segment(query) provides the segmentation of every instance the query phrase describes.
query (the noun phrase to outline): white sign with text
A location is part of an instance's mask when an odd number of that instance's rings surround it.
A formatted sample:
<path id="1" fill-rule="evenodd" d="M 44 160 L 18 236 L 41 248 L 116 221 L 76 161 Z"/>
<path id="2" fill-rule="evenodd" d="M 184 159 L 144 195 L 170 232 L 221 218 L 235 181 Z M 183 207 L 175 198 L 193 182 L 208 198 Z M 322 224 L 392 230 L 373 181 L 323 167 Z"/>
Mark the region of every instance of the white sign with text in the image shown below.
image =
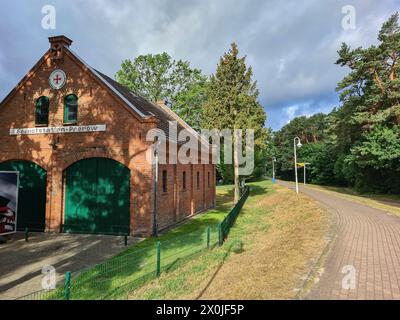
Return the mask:
<path id="1" fill-rule="evenodd" d="M 10 128 L 10 135 L 26 135 L 47 134 L 70 133 L 78 133 L 97 132 L 106 131 L 106 126 L 107 125 L 103 124 L 98 125 L 75 126 L 53 127 L 47 127 L 25 128 Z"/>

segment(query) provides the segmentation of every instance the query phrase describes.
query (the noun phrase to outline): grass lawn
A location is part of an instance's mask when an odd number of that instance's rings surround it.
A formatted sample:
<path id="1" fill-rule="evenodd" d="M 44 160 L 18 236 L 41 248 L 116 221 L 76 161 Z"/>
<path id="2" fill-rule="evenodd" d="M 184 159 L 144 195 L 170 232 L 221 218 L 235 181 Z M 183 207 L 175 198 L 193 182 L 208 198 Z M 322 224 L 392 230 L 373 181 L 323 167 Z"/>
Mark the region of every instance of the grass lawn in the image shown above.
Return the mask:
<path id="1" fill-rule="evenodd" d="M 259 299 L 286 299 L 295 298 L 298 293 L 298 289 L 304 287 L 304 280 L 319 260 L 327 242 L 326 236 L 329 223 L 328 214 L 309 198 L 273 184 L 268 180 L 251 183 L 250 195 L 227 239 L 222 247 L 217 246 L 217 226 L 233 206 L 233 186 L 221 186 L 217 188 L 217 208 L 196 216 L 177 227 L 162 234 L 157 238 L 149 238 L 133 245 L 123 252 L 101 264 L 73 276 L 71 282 L 70 299 Z M 156 278 L 156 245 L 159 240 L 161 244 L 161 266 L 162 270 L 160 278 Z M 211 249 L 206 248 L 206 228 L 211 227 Z M 50 298 L 63 298 L 65 292 L 61 286 Z"/>
<path id="2" fill-rule="evenodd" d="M 155 277 L 156 273 L 156 251 L 157 241 L 161 242 L 161 265 L 162 271 L 170 271 L 178 267 L 186 259 L 191 259 L 193 255 L 205 252 L 207 243 L 206 230 L 209 226 L 211 230 L 211 244 L 215 244 L 217 240 L 217 224 L 223 220 L 233 206 L 233 186 L 217 186 L 217 204 L 215 209 L 198 215 L 188 220 L 180 226 L 160 234 L 158 238 L 148 238 L 132 246 L 111 259 L 101 264 L 80 273 L 71 279 L 71 299 L 126 298 L 126 292 L 138 286 Z M 61 291 L 56 295 L 62 295 Z"/>
<path id="3" fill-rule="evenodd" d="M 152 280 L 129 294 L 129 299 L 294 299 L 305 285 L 305 280 L 313 268 L 317 266 L 328 240 L 329 217 L 327 212 L 305 195 L 296 195 L 293 191 L 274 185 L 269 180 L 251 183 L 250 195 L 241 212 L 224 245 L 201 253 L 195 258 L 173 270 L 163 273 L 159 279 Z M 230 187 L 226 187 L 225 195 L 231 195 Z"/>

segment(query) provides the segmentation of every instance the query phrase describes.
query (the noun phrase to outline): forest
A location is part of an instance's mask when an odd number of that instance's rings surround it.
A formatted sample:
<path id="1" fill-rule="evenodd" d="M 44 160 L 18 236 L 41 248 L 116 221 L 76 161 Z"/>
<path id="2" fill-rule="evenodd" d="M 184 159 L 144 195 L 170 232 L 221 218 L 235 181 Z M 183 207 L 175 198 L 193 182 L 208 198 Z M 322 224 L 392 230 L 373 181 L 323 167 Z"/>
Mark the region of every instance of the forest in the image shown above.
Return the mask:
<path id="1" fill-rule="evenodd" d="M 347 68 L 348 73 L 337 85 L 336 89 L 341 101 L 329 114 L 318 113 L 308 117 L 304 116 L 296 117 L 277 132 L 265 127 L 267 106 L 262 106 L 258 100 L 259 90 L 253 78 L 252 67 L 246 64 L 246 57 L 240 55 L 237 44 L 233 43 L 228 51 L 222 55 L 215 71 L 211 76 L 204 75 L 201 70 L 191 67 L 189 61 L 173 60 L 167 53 L 142 55 L 133 60 L 125 59 L 115 77 L 119 82 L 152 101 L 166 100 L 171 108 L 196 130 L 212 126 L 219 129 L 226 128 L 253 128 L 255 132 L 255 171 L 248 179 L 256 179 L 271 172 L 271 161 L 274 156 L 276 161 L 277 176 L 282 179 L 294 180 L 294 171 L 293 139 L 297 136 L 301 139 L 303 147 L 298 150 L 298 162 L 309 162 L 307 182 L 318 184 L 354 187 L 361 192 L 400 193 L 400 83 L 399 76 L 400 37 L 399 14 L 395 12 L 383 25 L 378 34 L 378 44 L 365 48 L 352 48 L 344 42 L 339 49 L 337 61 L 331 61 L 339 67 Z M 233 166 L 221 163 L 217 167 L 218 179 L 225 183 L 232 183 L 234 179 Z"/>
<path id="2" fill-rule="evenodd" d="M 338 52 L 337 65 L 348 69 L 348 73 L 337 85 L 336 89 L 340 97 L 340 105 L 336 107 L 328 114 L 319 113 L 309 117 L 303 116 L 295 118 L 273 135 L 273 153 L 277 160 L 276 164 L 278 177 L 288 180 L 294 180 L 294 161 L 293 138 L 298 136 L 304 146 L 298 149 L 298 162 L 309 162 L 307 181 L 316 184 L 353 187 L 360 192 L 370 192 L 400 194 L 400 82 L 399 78 L 400 66 L 400 37 L 399 14 L 395 13 L 385 22 L 378 34 L 378 44 L 365 48 L 352 48 L 344 42 Z"/>

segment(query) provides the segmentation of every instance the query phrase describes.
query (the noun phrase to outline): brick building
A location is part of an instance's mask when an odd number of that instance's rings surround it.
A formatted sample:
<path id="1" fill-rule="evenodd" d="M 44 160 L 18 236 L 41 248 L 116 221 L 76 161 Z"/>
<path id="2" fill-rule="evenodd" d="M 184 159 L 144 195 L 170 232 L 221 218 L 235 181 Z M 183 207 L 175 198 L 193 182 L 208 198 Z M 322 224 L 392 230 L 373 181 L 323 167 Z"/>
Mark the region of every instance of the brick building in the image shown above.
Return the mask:
<path id="1" fill-rule="evenodd" d="M 181 119 L 164 104 L 152 104 L 88 65 L 70 49 L 72 41 L 65 36 L 49 37 L 50 48 L 0 104 L 0 170 L 20 171 L 20 187 L 18 209 L 18 229 L 22 231 L 26 227 L 38 231 L 116 234 L 149 235 L 155 223 L 160 230 L 215 205 L 215 164 L 198 164 L 193 161 L 188 164 L 155 164 L 145 158 L 154 143 L 146 140 L 146 136 L 149 130 L 158 128 L 166 131 L 171 121 L 177 122 L 177 130 L 188 129 L 196 138 L 199 145 L 206 143 Z M 167 144 L 176 144 L 179 149 L 183 144 L 167 134 Z M 210 159 L 212 153 L 199 148 L 204 151 Z"/>

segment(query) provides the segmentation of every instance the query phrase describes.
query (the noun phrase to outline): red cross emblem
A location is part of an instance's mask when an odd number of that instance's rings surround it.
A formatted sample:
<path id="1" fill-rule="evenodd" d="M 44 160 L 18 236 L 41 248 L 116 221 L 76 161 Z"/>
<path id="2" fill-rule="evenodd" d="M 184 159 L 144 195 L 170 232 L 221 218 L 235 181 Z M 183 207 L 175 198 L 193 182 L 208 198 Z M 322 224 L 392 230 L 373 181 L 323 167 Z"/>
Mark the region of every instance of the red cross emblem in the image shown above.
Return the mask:
<path id="1" fill-rule="evenodd" d="M 52 88 L 57 90 L 63 87 L 66 81 L 66 76 L 63 70 L 59 69 L 57 69 L 52 72 L 49 78 L 50 85 Z"/>
<path id="2" fill-rule="evenodd" d="M 63 80 L 62 79 L 59 74 L 56 74 L 56 76 L 53 80 L 55 81 L 58 86 L 59 82 L 59 81 Z"/>

